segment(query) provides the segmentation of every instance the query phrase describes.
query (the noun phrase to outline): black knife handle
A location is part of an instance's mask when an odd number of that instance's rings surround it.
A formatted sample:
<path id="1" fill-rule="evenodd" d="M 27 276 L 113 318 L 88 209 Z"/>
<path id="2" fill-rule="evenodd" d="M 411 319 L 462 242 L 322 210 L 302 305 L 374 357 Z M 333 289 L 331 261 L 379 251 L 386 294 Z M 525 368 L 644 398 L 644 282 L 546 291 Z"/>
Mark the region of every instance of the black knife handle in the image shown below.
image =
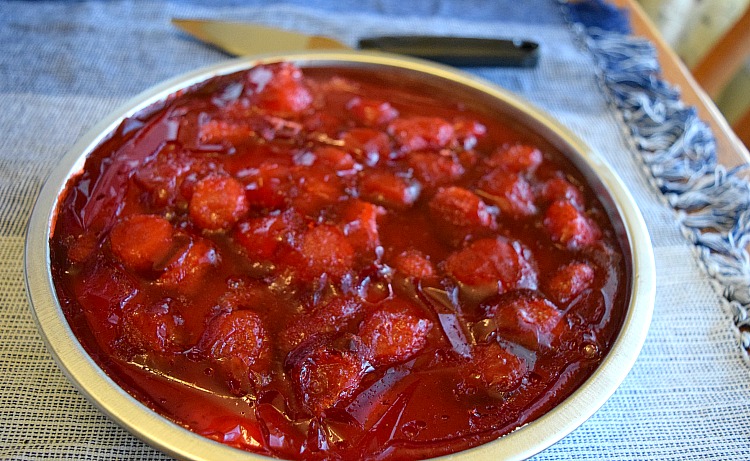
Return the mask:
<path id="1" fill-rule="evenodd" d="M 535 67 L 539 58 L 539 45 L 534 42 L 521 40 L 494 39 L 438 36 L 384 36 L 360 39 L 358 48 L 408 55 L 459 67 L 490 67 L 494 66 L 507 67 Z"/>

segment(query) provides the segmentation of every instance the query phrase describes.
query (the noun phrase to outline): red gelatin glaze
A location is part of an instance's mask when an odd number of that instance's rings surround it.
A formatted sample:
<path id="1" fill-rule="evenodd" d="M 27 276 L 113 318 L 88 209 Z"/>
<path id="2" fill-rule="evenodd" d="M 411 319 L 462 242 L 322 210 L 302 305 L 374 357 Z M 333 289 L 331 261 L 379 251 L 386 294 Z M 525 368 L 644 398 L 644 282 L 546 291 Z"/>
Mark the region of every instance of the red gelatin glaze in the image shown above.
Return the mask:
<path id="1" fill-rule="evenodd" d="M 63 195 L 51 242 L 53 278 L 62 307 L 78 339 L 111 378 L 155 411 L 198 434 L 244 450 L 286 459 L 421 459 L 456 452 L 496 439 L 550 411 L 592 374 L 612 344 L 622 322 L 629 282 L 617 236 L 600 202 L 580 174 L 552 147 L 514 124 L 436 90 L 372 77 L 364 70 L 299 68 L 285 62 L 217 78 L 181 92 L 127 120 L 90 154 L 83 171 L 69 183 Z"/>

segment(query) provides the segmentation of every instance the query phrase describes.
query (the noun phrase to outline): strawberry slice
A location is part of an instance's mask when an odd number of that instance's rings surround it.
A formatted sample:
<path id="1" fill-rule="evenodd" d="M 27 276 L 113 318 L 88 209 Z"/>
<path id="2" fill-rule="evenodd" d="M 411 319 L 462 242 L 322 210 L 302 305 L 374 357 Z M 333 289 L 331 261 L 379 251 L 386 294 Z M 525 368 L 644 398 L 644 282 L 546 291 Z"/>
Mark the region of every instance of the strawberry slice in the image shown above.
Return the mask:
<path id="1" fill-rule="evenodd" d="M 435 269 L 431 261 L 421 252 L 417 250 L 411 249 L 410 250 L 406 250 L 395 257 L 392 263 L 393 268 L 398 271 L 409 277 L 420 278 L 434 276 Z"/>
<path id="2" fill-rule="evenodd" d="M 594 281 L 595 275 L 595 271 L 589 264 L 582 262 L 574 262 L 561 267 L 556 271 L 545 285 L 545 291 L 552 299 L 561 304 L 565 304 L 591 286 Z"/>
<path id="3" fill-rule="evenodd" d="M 299 167 L 293 172 L 294 186 L 290 191 L 290 208 L 294 209 L 300 214 L 316 221 L 323 210 L 346 198 L 346 193 L 342 179 L 335 174 L 331 174 L 323 168 L 313 170 L 305 167 Z"/>
<path id="4" fill-rule="evenodd" d="M 359 334 L 363 341 L 370 363 L 376 367 L 386 366 L 409 359 L 422 349 L 427 343 L 427 336 L 432 327 L 432 322 L 419 315 L 419 310 L 411 304 L 399 299 L 392 299 L 385 302 L 366 316 L 359 328 Z"/>
<path id="5" fill-rule="evenodd" d="M 537 275 L 530 257 L 530 252 L 519 243 L 502 237 L 481 239 L 473 242 L 463 249 L 450 255 L 445 262 L 445 271 L 458 281 L 464 284 L 477 287 L 486 286 L 492 286 L 495 291 L 500 293 L 520 287 L 536 288 Z"/>
<path id="6" fill-rule="evenodd" d="M 414 116 L 407 118 L 399 118 L 390 123 L 388 127 L 388 131 L 400 146 L 402 152 L 409 152 L 427 149 L 438 149 L 447 146 L 455 140 L 453 125 L 440 117 L 420 116 Z"/>
<path id="7" fill-rule="evenodd" d="M 165 143 L 152 159 L 147 162 L 140 168 L 135 171 L 134 178 L 137 184 L 150 193 L 152 203 L 157 206 L 165 206 L 173 204 L 179 197 L 181 184 L 191 170 L 200 172 L 203 168 L 202 162 L 184 152 L 177 143 Z"/>
<path id="8" fill-rule="evenodd" d="M 196 183 L 189 204 L 189 212 L 191 220 L 201 229 L 212 230 L 226 230 L 233 226 L 248 212 L 249 208 L 243 184 L 232 177 L 213 175 L 202 179 Z"/>
<path id="9" fill-rule="evenodd" d="M 367 170 L 360 178 L 358 191 L 360 198 L 383 206 L 387 208 L 398 209 L 405 209 L 410 207 L 416 202 L 419 197 L 421 189 L 419 183 L 413 181 L 389 171 L 377 170 Z"/>
<path id="10" fill-rule="evenodd" d="M 292 211 L 248 219 L 239 223 L 236 227 L 233 237 L 244 249 L 250 258 L 264 260 L 271 260 L 282 242 L 290 241 L 301 229 L 302 223 L 297 214 Z"/>
<path id="11" fill-rule="evenodd" d="M 496 169 L 481 178 L 478 184 L 479 190 L 477 193 L 498 206 L 503 214 L 516 218 L 526 217 L 534 215 L 537 210 L 534 204 L 535 196 L 532 188 L 528 181 L 518 174 L 505 171 L 501 169 Z"/>
<path id="12" fill-rule="evenodd" d="M 256 379 L 250 372 L 264 372 L 268 365 L 270 356 L 270 345 L 266 331 L 258 314 L 250 310 L 237 310 L 218 314 L 210 320 L 203 334 L 195 347 L 195 351 L 207 359 L 224 373 L 231 391 L 236 394 L 245 394 Z"/>
<path id="13" fill-rule="evenodd" d="M 202 288 L 200 282 L 210 269 L 219 263 L 219 255 L 212 243 L 208 240 L 200 237 L 194 237 L 186 244 L 167 262 L 165 270 L 157 281 L 167 287 L 180 290 L 185 293 L 191 293 Z"/>
<path id="14" fill-rule="evenodd" d="M 365 201 L 354 199 L 350 199 L 342 215 L 342 230 L 355 250 L 361 253 L 370 252 L 374 250 L 380 245 L 380 241 L 377 221 L 379 217 L 385 215 L 386 211 L 381 207 Z"/>
<path id="15" fill-rule="evenodd" d="M 356 97 L 348 102 L 346 107 L 358 122 L 366 126 L 376 126 L 383 125 L 395 119 L 398 115 L 398 111 L 394 108 L 388 102 L 375 99 Z"/>
<path id="16" fill-rule="evenodd" d="M 362 303 L 353 298 L 344 296 L 337 296 L 312 308 L 310 312 L 305 313 L 295 318 L 282 332 L 282 347 L 286 350 L 290 350 L 297 346 L 314 334 L 329 334 L 338 332 L 347 325 L 352 318 L 361 311 Z"/>
<path id="17" fill-rule="evenodd" d="M 540 194 L 543 203 L 549 204 L 561 200 L 568 201 L 578 208 L 582 208 L 584 201 L 583 196 L 580 190 L 566 179 L 562 178 L 554 178 L 545 182 L 542 186 Z"/>
<path id="18" fill-rule="evenodd" d="M 107 262 L 106 262 L 101 254 L 98 258 L 86 264 L 82 271 L 82 278 L 74 287 L 75 300 L 80 304 L 87 322 L 92 330 L 98 332 L 95 336 L 96 341 L 104 350 L 117 352 L 117 343 L 121 336 L 121 328 L 120 323 L 123 307 L 138 298 L 139 292 L 137 281 L 118 265 Z"/>
<path id="19" fill-rule="evenodd" d="M 427 151 L 413 152 L 407 158 L 408 165 L 413 169 L 415 177 L 425 186 L 434 187 L 452 182 L 460 178 L 466 172 L 464 167 L 454 155 Z"/>
<path id="20" fill-rule="evenodd" d="M 198 136 L 201 143 L 210 145 L 223 144 L 227 143 L 234 145 L 239 144 L 252 138 L 255 134 L 254 130 L 250 124 L 241 122 L 218 119 L 211 119 L 201 124 Z"/>
<path id="21" fill-rule="evenodd" d="M 292 64 L 285 62 L 276 64 L 255 67 L 247 73 L 248 87 L 253 94 L 255 104 L 263 110 L 274 113 L 287 114 L 297 114 L 308 108 L 314 99 L 304 81 L 301 70 Z"/>
<path id="22" fill-rule="evenodd" d="M 471 238 L 474 233 L 480 233 L 484 231 L 494 229 L 496 225 L 494 217 L 479 196 L 464 188 L 455 186 L 440 188 L 429 202 L 429 214 L 436 224 L 441 235 L 453 244 L 458 244 L 462 241 Z"/>
<path id="23" fill-rule="evenodd" d="M 342 134 L 340 138 L 343 143 L 343 148 L 352 153 L 357 160 L 362 163 L 371 167 L 376 165 L 381 158 L 387 158 L 391 151 L 391 144 L 390 139 L 384 132 L 371 128 L 354 128 Z"/>
<path id="24" fill-rule="evenodd" d="M 137 214 L 128 216 L 117 222 L 110 232 L 110 247 L 113 254 L 125 267 L 131 270 L 141 272 L 152 270 L 168 255 L 172 247 L 174 230 L 172 224 L 161 216 Z"/>
<path id="25" fill-rule="evenodd" d="M 537 148 L 531 145 L 519 144 L 514 145 L 499 147 L 488 159 L 488 164 L 493 167 L 499 167 L 513 173 L 531 173 L 543 162 L 543 153 Z"/>
<path id="26" fill-rule="evenodd" d="M 500 345 L 496 341 L 485 344 L 479 344 L 474 347 L 470 368 L 473 375 L 477 376 L 484 386 L 494 392 L 499 393 L 509 392 L 517 388 L 521 383 L 528 370 L 525 361 Z"/>
<path id="27" fill-rule="evenodd" d="M 196 347 L 207 357 L 216 362 L 229 361 L 236 359 L 249 368 L 256 367 L 262 363 L 261 358 L 263 354 L 268 347 L 266 333 L 261 320 L 257 313 L 251 310 L 237 310 L 229 312 L 224 312 L 211 319 Z"/>
<path id="28" fill-rule="evenodd" d="M 338 171 L 352 170 L 355 166 L 355 161 L 349 153 L 339 148 L 330 146 L 323 146 L 314 149 L 312 153 L 314 165 L 322 167 L 327 171 L 333 170 Z"/>
<path id="29" fill-rule="evenodd" d="M 570 249 L 575 249 L 587 246 L 593 244 L 601 238 L 601 231 L 594 221 L 589 218 L 572 203 L 565 200 L 558 200 L 550 205 L 545 214 L 543 224 L 551 239 L 555 242 L 561 243 Z"/>
<path id="30" fill-rule="evenodd" d="M 317 335 L 299 345 L 286 359 L 286 368 L 293 385 L 298 396 L 303 403 L 314 415 L 319 416 L 329 409 L 345 401 L 354 394 L 361 382 L 364 372 L 364 363 L 361 355 L 357 351 L 346 348 L 336 347 L 329 341 L 329 337 Z"/>
<path id="31" fill-rule="evenodd" d="M 300 268 L 300 275 L 307 280 L 312 280 L 326 274 L 340 280 L 352 267 L 355 260 L 355 251 L 344 234 L 337 226 L 322 224 L 312 228 L 302 235 L 299 247 L 299 251 L 303 264 Z"/>
<path id="32" fill-rule="evenodd" d="M 146 306 L 134 305 L 124 311 L 122 320 L 123 338 L 131 350 L 136 353 L 153 352 L 161 353 L 181 351 L 185 344 L 185 332 L 182 331 L 184 320 L 173 299 L 167 298 Z"/>
<path id="33" fill-rule="evenodd" d="M 285 207 L 288 193 L 292 185 L 291 170 L 288 166 L 269 161 L 263 163 L 256 168 L 247 171 L 245 177 L 242 178 L 246 185 L 246 196 L 249 206 L 254 209 L 258 209 L 277 210 Z"/>
<path id="34" fill-rule="evenodd" d="M 563 314 L 554 304 L 535 291 L 522 289 L 507 293 L 484 303 L 482 307 L 493 316 L 497 327 L 499 337 L 515 342 L 533 350 L 537 350 L 541 347 L 549 347 L 556 336 L 556 328 L 560 325 Z"/>
<path id="35" fill-rule="evenodd" d="M 472 149 L 480 139 L 486 135 L 487 130 L 486 126 L 476 120 L 470 119 L 460 118 L 455 121 L 453 125 L 456 139 L 460 141 L 464 149 Z"/>

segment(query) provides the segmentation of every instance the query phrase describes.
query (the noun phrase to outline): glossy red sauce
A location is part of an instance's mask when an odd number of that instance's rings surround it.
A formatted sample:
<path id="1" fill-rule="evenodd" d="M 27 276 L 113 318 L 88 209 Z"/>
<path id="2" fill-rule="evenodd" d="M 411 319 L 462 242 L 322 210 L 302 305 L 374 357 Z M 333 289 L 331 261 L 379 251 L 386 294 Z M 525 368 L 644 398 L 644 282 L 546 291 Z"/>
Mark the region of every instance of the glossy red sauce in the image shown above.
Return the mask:
<path id="1" fill-rule="evenodd" d="M 242 449 L 289 459 L 415 459 L 455 452 L 495 439 L 549 411 L 590 376 L 608 350 L 622 322 L 628 278 L 613 226 L 591 189 L 558 152 L 513 124 L 442 94 L 437 89 L 368 76 L 367 71 L 304 69 L 281 63 L 214 79 L 183 91 L 123 122 L 88 158 L 83 172 L 72 180 L 63 195 L 51 243 L 53 277 L 67 318 L 85 348 L 116 382 L 155 411 L 197 433 Z"/>

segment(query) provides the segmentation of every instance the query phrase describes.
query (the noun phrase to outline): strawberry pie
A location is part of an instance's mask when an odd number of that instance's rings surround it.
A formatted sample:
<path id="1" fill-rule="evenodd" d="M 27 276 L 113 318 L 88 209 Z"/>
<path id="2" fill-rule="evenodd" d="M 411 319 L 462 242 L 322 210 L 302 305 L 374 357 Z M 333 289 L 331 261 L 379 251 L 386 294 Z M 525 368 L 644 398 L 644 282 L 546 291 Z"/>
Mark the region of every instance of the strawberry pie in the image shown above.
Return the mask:
<path id="1" fill-rule="evenodd" d="M 456 452 L 493 440 L 539 417 L 571 394 L 596 368 L 611 346 L 623 320 L 628 279 L 623 254 L 607 212 L 581 174 L 557 150 L 513 122 L 471 105 L 413 85 L 385 84 L 362 69 L 300 68 L 290 63 L 275 63 L 213 78 L 175 94 L 123 121 L 88 157 L 84 169 L 69 182 L 61 199 L 51 243 L 53 281 L 67 319 L 83 346 L 112 379 L 155 412 L 196 433 L 240 449 L 283 459 L 422 459 Z"/>

